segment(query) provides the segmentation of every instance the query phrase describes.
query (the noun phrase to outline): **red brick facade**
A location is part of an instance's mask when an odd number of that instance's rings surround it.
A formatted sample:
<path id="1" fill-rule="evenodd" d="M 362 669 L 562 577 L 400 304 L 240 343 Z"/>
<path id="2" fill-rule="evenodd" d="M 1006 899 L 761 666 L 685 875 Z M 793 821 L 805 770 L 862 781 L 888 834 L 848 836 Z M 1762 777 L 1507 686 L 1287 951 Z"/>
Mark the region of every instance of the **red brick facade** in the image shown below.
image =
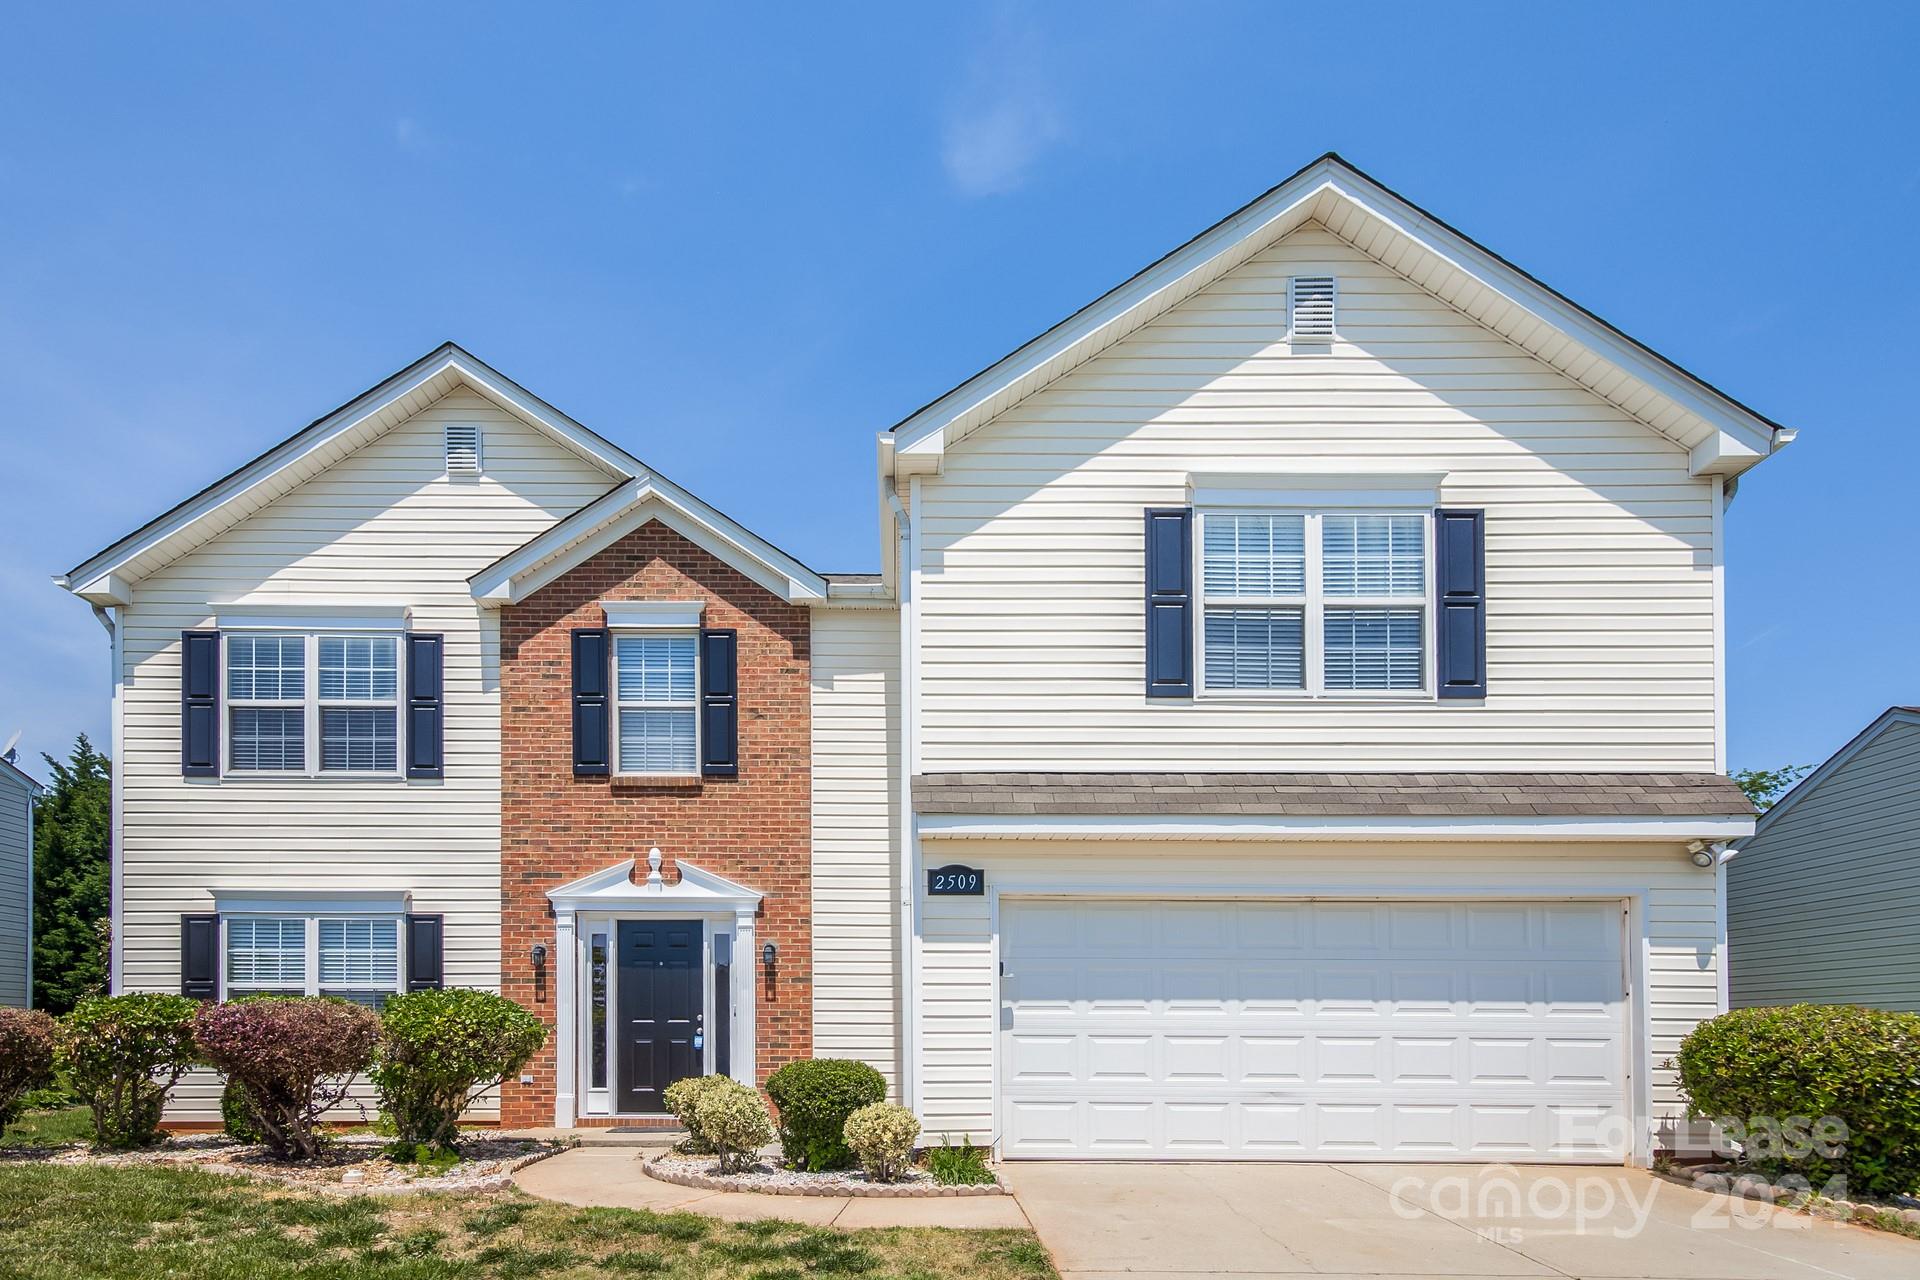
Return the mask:
<path id="1" fill-rule="evenodd" d="M 757 996 L 757 1066 L 761 1078 L 787 1061 L 811 1056 L 810 714 L 809 621 L 807 608 L 787 603 L 656 521 L 629 535 L 502 614 L 501 624 L 503 993 L 555 1023 L 555 956 L 538 982 L 529 958 L 533 944 L 556 945 L 546 890 L 632 856 L 644 878 L 648 849 L 661 848 L 669 882 L 680 858 L 764 893 L 755 944 L 776 943 L 779 960 L 772 980 L 753 957 Z M 570 631 L 605 624 L 599 600 L 705 601 L 704 625 L 738 630 L 739 777 L 653 784 L 573 776 Z M 552 1125 L 556 1096 L 552 1040 L 528 1069 L 535 1083 L 502 1086 L 503 1125 Z"/>

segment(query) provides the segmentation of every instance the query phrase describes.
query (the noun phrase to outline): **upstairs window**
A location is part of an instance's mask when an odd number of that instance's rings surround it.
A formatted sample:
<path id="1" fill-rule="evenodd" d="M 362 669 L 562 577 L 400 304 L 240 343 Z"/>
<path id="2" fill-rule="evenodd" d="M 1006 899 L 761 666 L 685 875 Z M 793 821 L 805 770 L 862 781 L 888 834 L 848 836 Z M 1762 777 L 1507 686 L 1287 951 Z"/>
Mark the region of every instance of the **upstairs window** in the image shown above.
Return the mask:
<path id="1" fill-rule="evenodd" d="M 614 657 L 616 773 L 632 775 L 695 775 L 698 771 L 698 729 L 697 632 L 653 630 L 614 632 Z"/>
<path id="2" fill-rule="evenodd" d="M 1427 688 L 1429 519 L 1425 512 L 1343 513 L 1202 511 L 1200 545 L 1202 689 L 1207 692 L 1338 696 L 1422 692 Z"/>
<path id="3" fill-rule="evenodd" d="M 256 633 L 230 631 L 224 635 L 225 677 L 228 702 L 228 773 L 327 773 L 395 775 L 399 770 L 399 637 L 395 635 Z"/>

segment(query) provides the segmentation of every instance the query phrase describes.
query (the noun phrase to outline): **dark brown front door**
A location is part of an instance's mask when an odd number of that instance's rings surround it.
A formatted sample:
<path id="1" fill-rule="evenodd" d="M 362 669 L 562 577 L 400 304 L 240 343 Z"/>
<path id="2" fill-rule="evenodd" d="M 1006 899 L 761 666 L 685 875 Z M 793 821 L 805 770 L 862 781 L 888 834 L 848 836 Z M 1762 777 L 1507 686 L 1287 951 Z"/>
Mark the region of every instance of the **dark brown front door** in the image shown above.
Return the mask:
<path id="1" fill-rule="evenodd" d="M 663 1093 L 668 1084 L 701 1072 L 701 1053 L 695 1044 L 703 1029 L 702 926 L 698 921 L 620 921 L 617 926 L 618 963 L 617 1110 L 626 1113 L 664 1113 Z"/>

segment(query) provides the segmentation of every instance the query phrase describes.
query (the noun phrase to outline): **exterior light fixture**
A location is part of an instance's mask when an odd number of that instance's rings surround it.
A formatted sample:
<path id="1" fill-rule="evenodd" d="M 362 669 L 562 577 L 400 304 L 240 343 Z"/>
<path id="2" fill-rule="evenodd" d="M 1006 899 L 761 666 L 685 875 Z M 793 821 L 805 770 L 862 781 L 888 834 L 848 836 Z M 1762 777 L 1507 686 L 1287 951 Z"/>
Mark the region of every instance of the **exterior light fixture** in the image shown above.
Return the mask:
<path id="1" fill-rule="evenodd" d="M 531 958 L 533 966 L 537 969 L 544 968 L 548 953 L 545 944 L 534 944 L 531 950 Z"/>
<path id="2" fill-rule="evenodd" d="M 777 957 L 777 949 L 775 944 L 769 940 L 762 948 L 761 957 L 764 965 L 770 968 L 775 965 Z"/>

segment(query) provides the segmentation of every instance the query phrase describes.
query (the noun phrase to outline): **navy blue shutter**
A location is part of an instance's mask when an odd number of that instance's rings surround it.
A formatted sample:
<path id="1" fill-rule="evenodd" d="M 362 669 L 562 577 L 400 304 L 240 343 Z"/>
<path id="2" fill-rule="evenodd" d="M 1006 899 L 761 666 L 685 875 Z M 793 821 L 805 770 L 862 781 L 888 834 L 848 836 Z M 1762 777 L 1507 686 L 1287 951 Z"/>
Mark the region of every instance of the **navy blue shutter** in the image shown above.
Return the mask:
<path id="1" fill-rule="evenodd" d="M 576 776 L 603 776 L 610 774 L 609 633 L 606 628 L 583 628 L 572 631 L 573 771 Z"/>
<path id="2" fill-rule="evenodd" d="M 220 732 L 219 661 L 220 633 L 216 630 L 182 632 L 182 712 L 181 723 L 182 775 L 189 777 L 218 777 Z"/>
<path id="3" fill-rule="evenodd" d="M 180 918 L 181 960 L 181 995 L 210 1001 L 218 996 L 219 968 L 219 918 L 217 914 L 183 914 Z"/>
<path id="4" fill-rule="evenodd" d="M 1442 508 L 1434 512 L 1437 592 L 1437 692 L 1439 697 L 1477 699 L 1487 697 L 1484 510 Z"/>
<path id="5" fill-rule="evenodd" d="M 406 641 L 407 702 L 406 717 L 407 776 L 413 778 L 440 778 L 444 777 L 443 638 L 440 634 L 407 634 Z"/>
<path id="6" fill-rule="evenodd" d="M 444 916 L 437 914 L 411 915 L 406 916 L 406 988 L 409 992 L 442 988 L 443 982 Z"/>
<path id="7" fill-rule="evenodd" d="M 1149 697 L 1187 698 L 1194 696 L 1192 606 L 1192 509 L 1183 507 L 1145 510 L 1146 618 L 1146 692 Z"/>
<path id="8" fill-rule="evenodd" d="M 734 777 L 738 775 L 737 632 L 732 629 L 703 629 L 700 634 L 700 658 L 701 774 L 708 777 Z"/>

